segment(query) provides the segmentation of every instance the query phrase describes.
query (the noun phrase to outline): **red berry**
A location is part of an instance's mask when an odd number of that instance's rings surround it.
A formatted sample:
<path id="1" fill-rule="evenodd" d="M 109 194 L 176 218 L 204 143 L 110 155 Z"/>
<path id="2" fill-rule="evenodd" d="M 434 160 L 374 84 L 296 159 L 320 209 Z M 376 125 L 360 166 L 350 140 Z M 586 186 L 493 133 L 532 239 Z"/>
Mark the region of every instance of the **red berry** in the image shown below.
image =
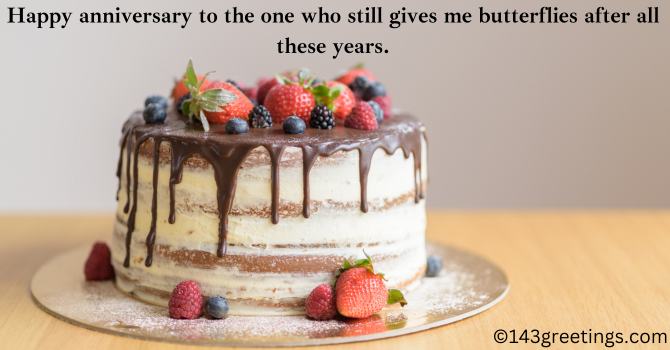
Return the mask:
<path id="1" fill-rule="evenodd" d="M 220 106 L 222 110 L 218 112 L 204 112 L 209 122 L 215 124 L 223 124 L 233 118 L 238 118 L 246 120 L 250 111 L 253 109 L 253 104 L 245 94 L 232 84 L 226 82 L 214 81 L 205 86 L 205 90 L 216 89 L 221 89 L 226 90 L 232 93 L 236 96 L 236 99 L 227 104 Z"/>
<path id="2" fill-rule="evenodd" d="M 354 81 L 356 77 L 361 76 L 365 77 L 371 82 L 376 81 L 376 79 L 372 72 L 367 69 L 360 67 L 356 67 L 351 69 L 336 79 L 338 81 L 348 86 Z"/>
<path id="3" fill-rule="evenodd" d="M 335 301 L 335 294 L 332 286 L 328 284 L 321 284 L 312 290 L 312 291 L 307 298 L 305 303 L 306 315 L 311 318 L 317 320 L 328 320 L 333 318 L 336 316 L 337 312 Z"/>
<path id="4" fill-rule="evenodd" d="M 388 292 L 384 283 L 382 276 L 378 275 L 363 267 L 357 267 L 344 271 L 338 278 L 336 284 L 336 301 L 337 311 L 344 316 L 354 318 L 366 318 L 380 311 L 386 305 L 388 297 Z"/>
<path id="5" fill-rule="evenodd" d="M 114 278 L 114 270 L 111 261 L 111 252 L 108 246 L 103 242 L 95 242 L 85 263 L 84 271 L 86 281 L 97 281 L 108 280 Z"/>
<path id="6" fill-rule="evenodd" d="M 187 280 L 179 283 L 174 289 L 169 301 L 169 317 L 176 319 L 197 319 L 202 313 L 203 303 L 204 301 L 199 284 L 196 282 L 191 280 Z"/>
<path id="7" fill-rule="evenodd" d="M 345 123 L 345 127 L 363 130 L 374 130 L 378 128 L 378 126 L 373 108 L 365 101 L 359 101 L 352 110 L 351 114 L 346 118 Z"/>
<path id="8" fill-rule="evenodd" d="M 389 119 L 392 115 L 392 107 L 391 100 L 389 96 L 379 96 L 372 99 L 375 102 L 380 106 L 384 113 L 384 119 Z"/>
<path id="9" fill-rule="evenodd" d="M 351 112 L 356 103 L 356 98 L 354 94 L 349 87 L 339 82 L 335 81 L 330 81 L 325 84 L 330 88 L 331 88 L 340 86 L 341 91 L 339 95 L 333 102 L 333 106 L 334 110 L 333 115 L 336 119 L 340 120 L 344 120 Z"/>
<path id="10" fill-rule="evenodd" d="M 279 83 L 276 78 L 266 78 L 268 79 L 263 79 L 259 80 L 258 85 L 257 84 L 258 88 L 256 95 L 257 102 L 260 104 L 264 104 L 264 101 L 267 95 L 271 89 L 275 86 L 279 84 Z"/>
<path id="11" fill-rule="evenodd" d="M 315 106 L 315 100 L 313 95 L 309 89 L 297 83 L 287 83 L 274 86 L 265 97 L 264 104 L 269 111 L 272 117 L 274 123 L 280 124 L 288 117 L 294 115 L 299 117 L 308 123 L 311 111 Z"/>

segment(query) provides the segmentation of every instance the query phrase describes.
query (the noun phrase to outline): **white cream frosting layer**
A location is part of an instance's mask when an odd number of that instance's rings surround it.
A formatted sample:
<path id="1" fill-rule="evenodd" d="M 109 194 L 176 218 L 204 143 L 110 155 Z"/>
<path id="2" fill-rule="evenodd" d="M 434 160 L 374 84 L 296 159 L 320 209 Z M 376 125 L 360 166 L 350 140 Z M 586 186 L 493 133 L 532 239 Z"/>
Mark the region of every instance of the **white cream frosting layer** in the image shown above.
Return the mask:
<path id="1" fill-rule="evenodd" d="M 391 287 L 408 280 L 422 270 L 425 264 L 425 201 L 414 203 L 413 195 L 415 190 L 413 158 L 405 159 L 401 149 L 389 156 L 381 148 L 373 156 L 368 181 L 369 213 L 361 213 L 358 152 L 345 152 L 335 159 L 317 159 L 310 173 L 311 200 L 320 203 L 318 211 L 313 210 L 311 217 L 280 215 L 279 224 L 272 224 L 269 215 L 229 215 L 228 254 L 235 255 L 363 257 L 363 249 L 370 255 L 387 257 L 375 264 L 376 268 L 385 274 Z M 143 261 L 146 254 L 145 238 L 150 228 L 153 166 L 149 157 L 141 156 L 138 163 L 139 179 L 136 225 L 131 246 L 131 267 L 126 269 L 122 264 L 126 252 L 124 239 L 127 229 L 125 223 L 117 221 L 112 249 L 115 268 L 144 286 L 168 292 L 182 279 L 196 279 L 207 295 L 225 295 L 231 299 L 277 300 L 287 298 L 304 298 L 315 285 L 333 279 L 332 273 L 297 274 L 275 273 L 252 273 L 239 271 L 235 268 L 219 266 L 209 269 L 182 266 L 155 254 L 153 266 L 145 267 Z M 162 164 L 159 168 L 156 245 L 165 245 L 174 250 L 199 250 L 215 254 L 218 237 L 219 218 L 216 212 L 216 187 L 211 166 L 206 169 L 185 167 L 182 182 L 176 186 L 175 196 L 177 211 L 175 224 L 168 224 L 169 200 L 169 165 Z M 238 174 L 233 210 L 267 209 L 271 202 L 270 164 L 243 165 Z M 286 162 L 280 163 L 280 204 L 302 205 L 303 198 L 302 163 L 299 159 L 291 165 Z M 271 310 L 233 303 L 231 313 L 236 314 L 297 313 L 294 309 L 279 309 Z M 126 202 L 125 179 L 126 159 L 124 155 L 122 166 L 123 172 L 117 215 L 124 221 L 128 219 L 122 208 Z M 146 294 L 119 280 L 118 287 L 151 302 L 164 303 L 162 299 Z M 426 180 L 426 146 L 423 142 L 422 172 L 424 185 Z M 400 198 L 405 198 L 404 202 L 385 206 L 388 202 Z M 301 150 L 290 148 L 285 151 L 285 157 Z M 330 244 L 322 247 L 298 247 L 297 245 Z M 277 248 L 272 245 L 289 245 L 293 247 Z"/>

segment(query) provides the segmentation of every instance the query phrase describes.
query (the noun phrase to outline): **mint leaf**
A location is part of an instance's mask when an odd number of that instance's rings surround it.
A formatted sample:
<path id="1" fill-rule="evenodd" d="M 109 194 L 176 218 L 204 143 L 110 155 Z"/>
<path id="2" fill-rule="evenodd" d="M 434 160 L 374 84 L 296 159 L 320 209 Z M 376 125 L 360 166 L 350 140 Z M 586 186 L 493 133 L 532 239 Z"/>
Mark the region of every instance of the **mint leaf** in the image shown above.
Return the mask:
<path id="1" fill-rule="evenodd" d="M 394 289 L 389 289 L 388 292 L 387 304 L 390 305 L 398 303 L 403 307 L 408 304 L 403 294 L 400 290 Z"/>

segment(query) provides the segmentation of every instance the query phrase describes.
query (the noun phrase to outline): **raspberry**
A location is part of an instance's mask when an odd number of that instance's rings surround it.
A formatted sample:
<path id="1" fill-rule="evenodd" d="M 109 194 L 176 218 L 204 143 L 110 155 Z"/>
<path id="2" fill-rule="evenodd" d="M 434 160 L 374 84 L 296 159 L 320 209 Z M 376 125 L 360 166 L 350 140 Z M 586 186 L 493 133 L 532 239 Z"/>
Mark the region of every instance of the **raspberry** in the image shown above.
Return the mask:
<path id="1" fill-rule="evenodd" d="M 336 316 L 337 312 L 333 287 L 328 284 L 321 284 L 312 290 L 305 302 L 306 314 L 309 317 L 316 320 L 328 320 L 333 318 Z"/>
<path id="2" fill-rule="evenodd" d="M 112 279 L 114 276 L 114 270 L 111 264 L 111 253 L 109 247 L 103 242 L 96 242 L 93 246 L 89 255 L 86 261 L 84 269 L 85 277 L 86 281 L 99 281 Z"/>
<path id="3" fill-rule="evenodd" d="M 367 103 L 363 101 L 359 101 L 353 109 L 351 113 L 345 121 L 345 127 L 363 130 L 374 130 L 378 128 L 375 113 L 372 107 Z"/>
<path id="4" fill-rule="evenodd" d="M 179 283 L 174 289 L 169 301 L 169 317 L 176 319 L 196 319 L 202 314 L 203 302 L 203 298 L 199 284 L 196 282 L 191 280 L 187 280 Z"/>

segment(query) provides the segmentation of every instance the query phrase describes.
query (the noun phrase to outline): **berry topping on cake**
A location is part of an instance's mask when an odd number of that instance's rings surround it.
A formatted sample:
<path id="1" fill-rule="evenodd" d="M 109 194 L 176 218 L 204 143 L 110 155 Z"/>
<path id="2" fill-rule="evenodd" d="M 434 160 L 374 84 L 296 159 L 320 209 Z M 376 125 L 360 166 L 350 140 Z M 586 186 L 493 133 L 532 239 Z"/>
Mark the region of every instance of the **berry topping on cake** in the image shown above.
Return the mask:
<path id="1" fill-rule="evenodd" d="M 114 278 L 114 270 L 111 261 L 111 253 L 109 248 L 105 242 L 95 242 L 85 263 L 84 272 L 86 281 L 99 281 L 108 280 Z"/>
<path id="2" fill-rule="evenodd" d="M 386 92 L 385 88 L 382 83 L 378 82 L 372 82 L 366 87 L 361 96 L 362 100 L 369 101 L 377 97 L 379 97 L 386 96 Z"/>
<path id="3" fill-rule="evenodd" d="M 359 101 L 353 109 L 350 115 L 346 118 L 345 123 L 345 127 L 357 129 L 362 130 L 374 130 L 378 128 L 378 124 L 377 122 L 375 113 L 372 107 L 367 102 L 363 101 Z"/>
<path id="4" fill-rule="evenodd" d="M 443 263 L 441 257 L 436 255 L 430 255 L 427 260 L 426 275 L 428 277 L 434 277 L 438 276 L 443 266 Z"/>
<path id="5" fill-rule="evenodd" d="M 256 105 L 251 111 L 248 116 L 249 125 L 253 128 L 268 128 L 272 126 L 272 119 L 270 114 L 266 107 L 262 105 Z"/>
<path id="6" fill-rule="evenodd" d="M 223 124 L 232 118 L 236 117 L 246 119 L 250 111 L 253 109 L 254 105 L 245 94 L 232 84 L 226 82 L 214 81 L 207 86 L 205 92 L 210 91 L 213 89 L 220 89 L 228 92 L 235 98 L 228 102 L 220 103 L 218 111 L 211 111 L 205 110 L 204 113 L 210 123 L 219 124 Z"/>
<path id="7" fill-rule="evenodd" d="M 227 134 L 243 134 L 248 132 L 249 131 L 249 127 L 248 122 L 244 120 L 236 117 L 231 119 L 225 124 L 225 130 Z"/>
<path id="8" fill-rule="evenodd" d="M 304 133 L 306 125 L 303 119 L 296 116 L 290 116 L 284 121 L 282 125 L 283 129 L 286 134 L 300 134 Z"/>
<path id="9" fill-rule="evenodd" d="M 322 129 L 331 129 L 335 126 L 335 122 L 332 111 L 328 107 L 324 105 L 318 105 L 312 110 L 309 122 L 311 128 Z"/>
<path id="10" fill-rule="evenodd" d="M 375 81 L 376 79 L 372 72 L 364 68 L 362 64 L 358 64 L 360 65 L 355 66 L 339 77 L 336 80 L 346 85 L 350 85 L 355 79 L 357 77 L 361 76 L 366 78 L 370 81 Z"/>
<path id="11" fill-rule="evenodd" d="M 384 117 L 384 113 L 383 111 L 377 102 L 373 101 L 368 101 L 367 103 L 371 106 L 375 114 L 377 124 L 381 124 L 383 121 Z"/>
<path id="12" fill-rule="evenodd" d="M 274 78 L 268 78 L 260 79 L 257 85 L 258 87 L 256 94 L 256 99 L 259 104 L 264 104 L 264 101 L 269 91 L 276 85 L 280 84 L 279 80 L 273 77 Z"/>
<path id="13" fill-rule="evenodd" d="M 313 79 L 306 70 L 302 70 L 298 75 L 298 80 L 294 81 L 284 77 L 280 77 L 281 83 L 273 87 L 266 96 L 263 103 L 270 112 L 275 123 L 281 123 L 288 117 L 294 115 L 300 117 L 305 121 L 309 120 L 310 114 L 316 103 L 312 90 L 311 84 Z"/>
<path id="14" fill-rule="evenodd" d="M 357 76 L 351 84 L 349 84 L 349 88 L 353 91 L 355 95 L 360 97 L 368 86 L 370 85 L 370 81 L 368 79 L 363 76 Z"/>
<path id="15" fill-rule="evenodd" d="M 337 310 L 335 302 L 335 294 L 334 289 L 330 284 L 323 284 L 319 285 L 311 291 L 305 302 L 305 307 L 306 315 L 311 318 L 317 320 L 326 320 L 333 319 L 337 314 Z"/>
<path id="16" fill-rule="evenodd" d="M 385 305 L 399 303 L 403 306 L 406 304 L 404 297 L 400 291 L 395 289 L 387 290 L 384 281 L 384 274 L 376 273 L 370 257 L 366 255 L 366 258 L 357 260 L 353 263 L 346 260 L 339 272 L 335 287 L 336 293 L 336 304 L 338 312 L 344 316 L 354 318 L 363 318 L 368 317 L 380 311 Z"/>
<path id="17" fill-rule="evenodd" d="M 177 109 L 178 113 L 184 115 L 184 111 L 183 111 L 182 107 L 185 101 L 189 100 L 191 97 L 190 93 L 187 93 L 187 94 L 179 98 L 179 100 L 177 100 L 175 104 Z"/>
<path id="18" fill-rule="evenodd" d="M 202 314 L 203 302 L 203 298 L 199 284 L 197 282 L 190 280 L 180 282 L 174 289 L 169 300 L 169 317 L 176 319 L 196 319 Z"/>
<path id="19" fill-rule="evenodd" d="M 161 106 L 162 108 L 167 110 L 168 106 L 168 102 L 167 98 L 164 97 L 159 95 L 152 95 L 148 97 L 147 97 L 144 102 L 144 106 L 146 107 L 151 104 L 157 104 Z"/>
<path id="20" fill-rule="evenodd" d="M 159 104 L 150 103 L 150 104 L 146 106 L 143 112 L 143 118 L 146 124 L 156 124 L 163 123 L 167 116 L 167 110 L 163 105 Z"/>
<path id="21" fill-rule="evenodd" d="M 325 105 L 332 110 L 335 118 L 339 120 L 344 120 L 350 113 L 356 103 L 356 98 L 353 92 L 345 85 L 336 81 L 328 81 L 328 82 L 315 86 L 312 90 L 316 100 L 317 104 L 321 104 Z"/>
<path id="22" fill-rule="evenodd" d="M 388 96 L 379 96 L 372 99 L 375 102 L 380 106 L 384 113 L 384 119 L 389 119 L 392 115 L 392 109 L 391 98 Z"/>
<path id="23" fill-rule="evenodd" d="M 190 92 L 190 90 L 186 82 L 187 77 L 185 73 L 181 80 L 176 82 L 171 93 L 171 96 L 174 101 L 178 101 L 182 97 Z M 206 85 L 210 82 L 206 80 L 206 75 L 196 75 L 195 78 L 196 81 L 202 81 L 202 85 Z"/>
<path id="24" fill-rule="evenodd" d="M 215 319 L 221 319 L 226 318 L 228 314 L 229 308 L 228 302 L 226 298 L 221 296 L 216 296 L 208 298 L 205 307 L 205 311 L 208 316 Z"/>

